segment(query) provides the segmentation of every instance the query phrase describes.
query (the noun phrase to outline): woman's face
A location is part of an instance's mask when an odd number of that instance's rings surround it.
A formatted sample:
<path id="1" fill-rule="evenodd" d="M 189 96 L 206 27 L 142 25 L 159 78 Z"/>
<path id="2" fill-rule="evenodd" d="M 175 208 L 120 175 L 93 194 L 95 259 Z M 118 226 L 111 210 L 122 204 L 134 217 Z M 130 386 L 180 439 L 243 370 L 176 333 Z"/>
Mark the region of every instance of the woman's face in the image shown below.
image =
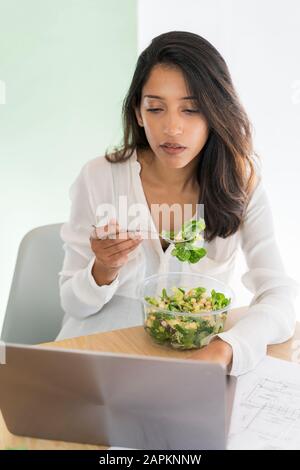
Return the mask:
<path id="1" fill-rule="evenodd" d="M 156 65 L 152 70 L 148 80 L 143 87 L 141 101 L 140 109 L 136 108 L 136 115 L 139 125 L 144 127 L 147 139 L 152 150 L 158 159 L 166 166 L 170 168 L 183 168 L 197 156 L 204 146 L 207 140 L 209 133 L 207 122 L 204 116 L 197 108 L 197 102 L 190 98 L 187 100 L 188 94 L 183 74 L 180 69 L 172 68 L 162 65 Z M 177 153 L 167 152 L 163 146 L 164 143 L 179 144 L 185 148 Z"/>

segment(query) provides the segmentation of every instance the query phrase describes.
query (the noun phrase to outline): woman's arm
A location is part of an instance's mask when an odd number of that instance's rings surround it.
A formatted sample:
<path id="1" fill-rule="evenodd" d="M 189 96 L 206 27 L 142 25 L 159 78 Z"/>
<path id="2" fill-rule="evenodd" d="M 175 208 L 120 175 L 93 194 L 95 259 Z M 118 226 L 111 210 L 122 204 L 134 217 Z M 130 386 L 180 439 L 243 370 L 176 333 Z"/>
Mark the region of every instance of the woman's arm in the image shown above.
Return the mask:
<path id="1" fill-rule="evenodd" d="M 232 348 L 232 364 L 227 364 L 231 375 L 240 375 L 254 368 L 266 353 L 268 344 L 280 343 L 289 339 L 294 333 L 296 317 L 294 303 L 296 297 L 299 292 L 299 284 L 286 274 L 275 236 L 273 220 L 270 206 L 266 192 L 260 178 L 249 203 L 244 222 L 241 228 L 241 246 L 249 269 L 242 277 L 243 284 L 254 294 L 246 316 L 235 324 L 230 330 L 217 335 L 221 340 Z M 226 363 L 228 347 L 220 343 L 221 347 L 211 342 L 208 346 L 213 347 L 206 352 L 193 352 L 195 360 L 205 353 L 207 360 L 209 356 L 218 358 L 218 362 Z"/>
<path id="2" fill-rule="evenodd" d="M 95 263 L 96 259 L 90 244 L 90 237 L 92 230 L 92 224 L 95 224 L 95 212 L 96 208 L 92 207 L 93 198 L 92 193 L 93 183 L 90 176 L 97 173 L 102 177 L 98 188 L 103 194 L 103 201 L 108 202 L 111 198 L 110 191 L 112 187 L 107 169 L 108 162 L 100 160 L 101 156 L 85 164 L 69 191 L 71 206 L 69 221 L 62 226 L 61 233 L 65 255 L 59 281 L 61 305 L 67 315 L 79 319 L 83 319 L 99 311 L 113 296 L 119 286 L 119 274 L 101 285 L 97 283 L 100 278 Z"/>

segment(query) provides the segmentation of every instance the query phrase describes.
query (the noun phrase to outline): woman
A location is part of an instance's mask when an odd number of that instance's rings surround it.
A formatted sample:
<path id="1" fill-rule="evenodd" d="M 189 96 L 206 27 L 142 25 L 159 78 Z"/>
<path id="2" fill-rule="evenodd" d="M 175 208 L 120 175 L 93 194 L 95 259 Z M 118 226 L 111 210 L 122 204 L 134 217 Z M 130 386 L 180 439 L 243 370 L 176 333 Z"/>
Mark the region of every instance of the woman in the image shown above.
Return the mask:
<path id="1" fill-rule="evenodd" d="M 243 283 L 254 295 L 246 315 L 227 331 L 214 336 L 207 346 L 190 354 L 192 358 L 221 362 L 231 375 L 238 375 L 252 369 L 266 353 L 267 344 L 285 342 L 293 334 L 295 323 L 294 298 L 297 292 L 297 284 L 286 275 L 275 239 L 271 211 L 263 185 L 258 157 L 253 150 L 250 123 L 236 93 L 225 61 L 209 42 L 194 33 L 173 31 L 157 36 L 139 57 L 130 87 L 123 106 L 124 138 L 122 148 L 87 162 L 69 191 L 72 203 L 70 221 L 62 226 L 61 235 L 64 241 L 65 257 L 60 279 L 61 304 L 66 313 L 63 326 L 58 339 L 136 324 L 141 320 L 133 313 L 133 300 L 138 298 L 138 284 L 145 276 L 166 271 L 183 271 L 207 274 L 229 283 L 234 269 L 237 250 L 241 245 L 249 270 L 242 277 Z M 133 236 L 118 222 L 125 211 L 119 208 L 120 196 L 125 197 L 129 205 L 138 204 L 147 209 L 151 232 L 158 234 L 165 228 L 160 215 L 155 216 L 152 210 L 153 205 L 190 205 L 193 214 L 197 212 L 197 203 L 204 204 L 205 216 L 204 244 L 208 255 L 195 264 L 182 263 L 171 255 L 172 247 L 159 237 Z M 104 204 L 118 206 L 116 219 L 99 227 L 96 233 L 101 239 L 91 236 L 91 226 L 97 222 L 98 211 Z M 168 227 L 177 230 L 180 224 L 173 219 Z M 103 239 L 109 230 L 115 237 Z M 123 300 L 119 304 L 114 303 L 117 298 Z M 187 219 L 184 215 L 180 223 Z"/>

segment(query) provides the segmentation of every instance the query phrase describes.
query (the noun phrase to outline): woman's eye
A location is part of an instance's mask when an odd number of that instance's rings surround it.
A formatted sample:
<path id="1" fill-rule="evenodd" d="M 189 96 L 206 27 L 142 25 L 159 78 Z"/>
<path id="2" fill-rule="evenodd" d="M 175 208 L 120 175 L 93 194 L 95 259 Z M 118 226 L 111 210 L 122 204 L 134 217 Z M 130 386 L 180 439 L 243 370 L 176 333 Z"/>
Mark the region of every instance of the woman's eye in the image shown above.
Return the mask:
<path id="1" fill-rule="evenodd" d="M 158 108 L 151 108 L 153 109 L 149 109 L 146 111 L 152 112 L 156 112 L 162 110 Z"/>
<path id="2" fill-rule="evenodd" d="M 200 111 L 198 110 L 185 109 L 184 112 L 193 113 L 197 113 Z M 159 108 L 151 108 L 153 109 L 149 109 L 146 111 L 153 112 L 154 112 L 154 113 L 158 111 L 159 111 L 163 110 Z"/>

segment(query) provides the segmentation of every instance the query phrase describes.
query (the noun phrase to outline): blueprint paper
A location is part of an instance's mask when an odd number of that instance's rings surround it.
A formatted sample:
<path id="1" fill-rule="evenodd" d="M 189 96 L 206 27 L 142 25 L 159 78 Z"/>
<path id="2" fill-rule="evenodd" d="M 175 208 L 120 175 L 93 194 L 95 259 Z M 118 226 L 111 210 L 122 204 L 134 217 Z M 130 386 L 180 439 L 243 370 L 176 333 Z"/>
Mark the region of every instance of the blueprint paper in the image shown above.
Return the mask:
<path id="1" fill-rule="evenodd" d="M 300 449 L 300 365 L 296 363 L 285 361 L 267 356 L 259 364 L 255 370 L 239 377 L 238 379 L 227 448 L 232 449 Z"/>

